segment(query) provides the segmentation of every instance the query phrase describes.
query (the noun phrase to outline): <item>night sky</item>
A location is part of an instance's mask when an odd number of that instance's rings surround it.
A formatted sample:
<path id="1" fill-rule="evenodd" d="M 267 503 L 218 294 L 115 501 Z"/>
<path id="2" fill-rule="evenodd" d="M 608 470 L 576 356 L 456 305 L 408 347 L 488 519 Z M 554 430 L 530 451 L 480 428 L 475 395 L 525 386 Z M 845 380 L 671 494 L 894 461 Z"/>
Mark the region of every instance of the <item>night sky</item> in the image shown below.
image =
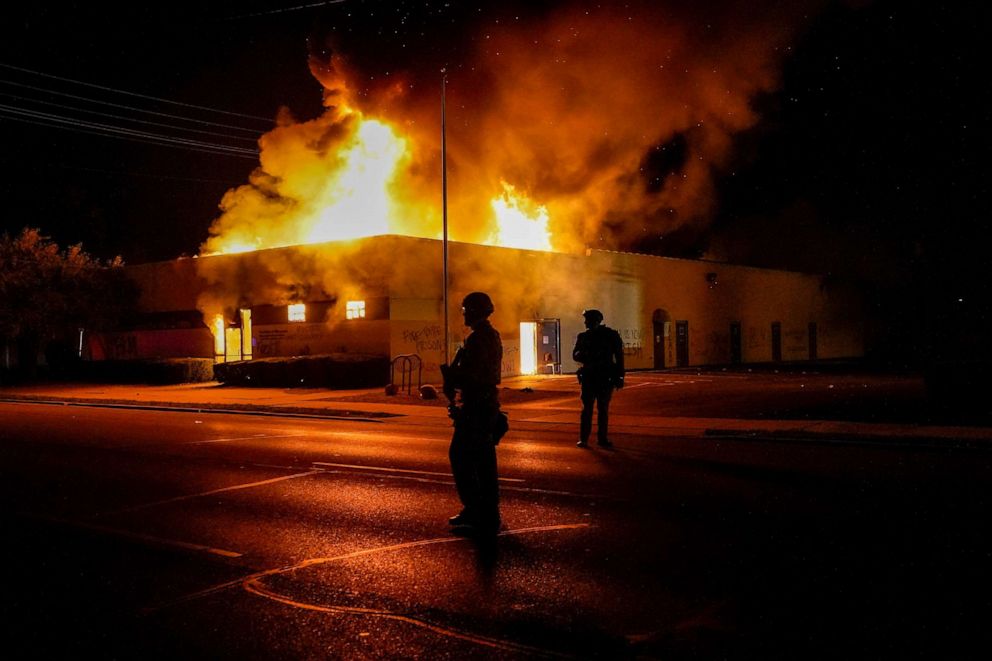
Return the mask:
<path id="1" fill-rule="evenodd" d="M 304 119 L 321 114 L 321 87 L 308 70 L 307 56 L 344 52 L 372 88 L 402 71 L 427 94 L 441 66 L 450 68 L 453 83 L 472 89 L 471 56 L 490 29 L 536 21 L 572 2 L 296 2 L 155 3 L 145 7 L 110 8 L 109 3 L 36 3 L 5 10 L 0 43 L 0 191 L 6 233 L 33 225 L 63 244 L 81 242 L 90 253 L 134 263 L 197 253 L 226 190 L 245 182 L 258 161 L 251 153 L 281 107 Z M 626 249 L 678 256 L 706 257 L 857 278 L 874 294 L 873 303 L 895 324 L 967 305 L 971 320 L 986 317 L 985 226 L 989 217 L 989 75 L 981 62 L 987 39 L 987 10 L 966 9 L 964 3 L 812 2 L 790 13 L 787 44 L 780 50 L 776 82 L 750 99 L 758 123 L 734 136 L 728 158 L 716 172 L 713 206 L 704 221 L 628 241 Z M 748 31 L 742 6 L 773 14 L 791 3 L 695 2 L 692 16 L 673 2 L 672 17 L 696 26 L 719 25 L 725 40 Z M 677 137 L 644 153 L 642 174 L 646 190 L 684 167 L 685 147 Z M 134 108 L 152 109 L 160 115 L 138 114 Z M 178 131 L 179 122 L 199 132 Z"/>

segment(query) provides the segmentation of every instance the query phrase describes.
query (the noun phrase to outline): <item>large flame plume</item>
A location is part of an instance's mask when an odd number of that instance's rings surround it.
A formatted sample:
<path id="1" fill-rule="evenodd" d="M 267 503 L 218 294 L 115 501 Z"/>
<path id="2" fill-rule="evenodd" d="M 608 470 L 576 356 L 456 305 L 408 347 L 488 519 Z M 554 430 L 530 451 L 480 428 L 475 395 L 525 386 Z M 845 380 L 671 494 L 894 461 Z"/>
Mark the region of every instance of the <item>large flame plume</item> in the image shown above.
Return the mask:
<path id="1" fill-rule="evenodd" d="M 441 212 L 429 187 L 433 174 L 424 181 L 415 165 L 415 153 L 425 151 L 387 119 L 371 117 L 355 108 L 339 60 L 325 63 L 311 62 L 311 69 L 326 87 L 325 99 L 328 109 L 322 117 L 298 124 L 284 111 L 277 128 L 261 138 L 261 166 L 252 174 L 250 184 L 229 191 L 221 203 L 223 213 L 211 230 L 212 237 L 205 246 L 206 253 L 235 253 L 282 246 L 319 243 L 391 233 L 433 238 L 441 235 Z M 547 211 L 518 192 L 509 183 L 501 182 L 502 192 L 493 199 L 489 222 L 492 227 L 483 243 L 549 251 Z M 428 144 L 426 160 L 436 153 L 435 145 Z"/>
<path id="2" fill-rule="evenodd" d="M 711 16 L 688 15 L 656 2 L 631 2 L 620 7 L 581 5 L 553 12 L 536 21 L 493 27 L 477 35 L 474 55 L 449 74 L 448 125 L 449 216 L 452 239 L 522 248 L 574 250 L 589 246 L 624 249 L 679 228 L 705 225 L 714 208 L 713 176 L 729 164 L 734 136 L 757 122 L 752 99 L 776 86 L 779 61 L 807 5 L 756 9 L 745 3 L 729 3 Z M 325 114 L 313 120 L 297 121 L 284 109 L 275 128 L 261 139 L 260 165 L 247 184 L 227 192 L 203 253 L 236 252 L 389 233 L 435 238 L 441 233 L 440 73 L 412 68 L 372 80 L 349 69 L 348 61 L 337 57 L 310 60 L 311 71 L 325 88 Z"/>

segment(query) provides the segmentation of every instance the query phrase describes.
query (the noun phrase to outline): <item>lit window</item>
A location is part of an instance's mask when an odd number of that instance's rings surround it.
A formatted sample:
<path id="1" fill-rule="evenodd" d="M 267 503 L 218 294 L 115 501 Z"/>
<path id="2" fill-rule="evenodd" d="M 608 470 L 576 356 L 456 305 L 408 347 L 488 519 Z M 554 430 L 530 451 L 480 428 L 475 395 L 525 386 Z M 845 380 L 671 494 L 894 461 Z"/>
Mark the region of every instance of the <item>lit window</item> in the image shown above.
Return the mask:
<path id="1" fill-rule="evenodd" d="M 366 309 L 365 300 L 359 301 L 346 301 L 346 319 L 357 319 L 366 317 Z"/>
<path id="2" fill-rule="evenodd" d="M 288 320 L 291 322 L 306 322 L 306 305 L 302 303 L 298 304 L 293 304 L 288 306 Z"/>

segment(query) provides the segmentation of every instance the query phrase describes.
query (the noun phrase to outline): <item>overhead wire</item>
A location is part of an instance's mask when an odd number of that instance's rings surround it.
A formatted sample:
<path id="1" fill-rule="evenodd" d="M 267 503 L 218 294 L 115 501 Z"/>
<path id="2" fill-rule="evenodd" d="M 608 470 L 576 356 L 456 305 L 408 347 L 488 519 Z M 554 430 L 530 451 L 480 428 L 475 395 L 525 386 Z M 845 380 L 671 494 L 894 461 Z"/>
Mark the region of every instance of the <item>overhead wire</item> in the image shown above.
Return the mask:
<path id="1" fill-rule="evenodd" d="M 303 5 L 289 7 L 252 13 L 229 17 L 224 20 L 238 20 L 248 18 L 252 18 L 303 10 L 329 5 L 340 4 L 348 0 L 324 0 L 326 1 L 315 2 Z"/>
<path id="2" fill-rule="evenodd" d="M 0 92 L 0 96 L 6 97 L 35 104 L 75 111 L 96 116 L 123 120 L 129 122 L 166 128 L 170 128 L 182 131 L 254 143 L 256 139 L 251 137 L 237 136 L 218 132 L 192 128 L 138 119 L 116 114 L 108 113 L 47 101 Z"/>
<path id="3" fill-rule="evenodd" d="M 178 122 L 242 132 L 251 135 L 238 135 L 149 120 L 117 113 L 109 113 L 90 108 L 5 92 L 0 95 L 15 100 L 19 104 L 0 103 L 0 119 L 59 129 L 84 134 L 115 138 L 135 142 L 248 159 L 257 159 L 259 150 L 204 140 L 198 136 L 208 136 L 232 141 L 255 142 L 263 129 L 218 122 L 85 96 L 13 80 L 0 79 L 0 84 L 73 101 L 159 117 Z M 251 115 L 180 102 L 52 75 L 6 64 L 0 63 L 1 68 L 119 94 L 176 105 L 187 108 L 265 121 L 271 124 L 271 120 Z M 61 112 L 46 112 L 36 107 L 58 108 Z M 144 130 L 134 124 L 165 130 L 161 131 Z M 115 122 L 93 121 L 92 116 Z"/>
<path id="4" fill-rule="evenodd" d="M 74 130 L 78 132 L 115 137 L 121 136 L 134 139 L 141 142 L 170 146 L 179 146 L 203 152 L 236 156 L 253 159 L 257 158 L 257 152 L 253 150 L 167 136 L 91 122 L 87 122 L 36 111 L 27 111 L 0 103 L 0 115 L 6 114 L 6 118 L 31 124 Z"/>
<path id="5" fill-rule="evenodd" d="M 77 95 L 7 80 L 0 80 L 0 84 L 4 84 L 33 90 L 57 96 L 75 99 L 99 105 L 110 106 L 157 116 L 175 119 L 203 125 L 226 128 L 257 134 L 261 129 L 256 129 L 220 123 L 151 110 Z"/>
<path id="6" fill-rule="evenodd" d="M 40 72 L 0 62 L 0 67 L 12 70 L 79 85 L 134 97 L 141 98 L 193 109 L 197 109 L 266 122 L 271 122 L 271 118 L 230 111 L 166 99 L 91 83 Z"/>

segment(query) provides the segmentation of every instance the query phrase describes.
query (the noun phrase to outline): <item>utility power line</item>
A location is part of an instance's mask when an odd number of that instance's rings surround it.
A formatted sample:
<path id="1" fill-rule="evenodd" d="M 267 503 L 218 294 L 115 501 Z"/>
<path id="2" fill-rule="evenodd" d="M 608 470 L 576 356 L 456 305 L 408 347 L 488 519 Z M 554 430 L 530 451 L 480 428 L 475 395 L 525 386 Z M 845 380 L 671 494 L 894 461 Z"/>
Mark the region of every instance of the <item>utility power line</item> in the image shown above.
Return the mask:
<path id="1" fill-rule="evenodd" d="M 208 138 L 255 144 L 262 129 L 212 121 L 174 113 L 162 112 L 138 106 L 68 92 L 14 80 L 0 79 L 0 89 L 6 86 L 28 91 L 28 95 L 0 91 L 0 95 L 15 103 L 0 103 L 0 121 L 12 121 L 82 134 L 116 138 L 121 140 L 255 160 L 259 157 L 257 148 L 224 144 Z M 0 63 L 0 68 L 62 82 L 80 85 L 106 92 L 171 104 L 200 111 L 216 112 L 221 114 L 265 121 L 271 125 L 271 120 L 250 115 L 178 102 L 70 79 Z M 141 118 L 141 114 L 168 119 L 168 123 Z M 110 107 L 119 112 L 103 112 L 87 106 Z M 67 103 L 53 102 L 52 97 L 67 99 Z M 181 125 L 187 123 L 220 131 Z M 241 132 L 240 136 L 226 131 Z M 40 106 L 52 111 L 46 112 Z"/>
<path id="2" fill-rule="evenodd" d="M 247 18 L 251 18 L 307 9 L 329 5 L 340 4 L 348 0 L 327 0 L 320 2 L 314 2 L 308 4 L 271 10 L 253 13 L 230 17 L 225 20 L 235 20 Z"/>
<path id="3" fill-rule="evenodd" d="M 46 113 L 23 110 L 0 103 L 0 119 L 4 119 L 42 126 L 60 128 L 81 133 L 115 137 L 164 146 L 181 147 L 203 152 L 241 157 L 254 160 L 258 156 L 257 151 L 223 145 L 179 138 L 96 123 L 73 120 Z"/>
<path id="4" fill-rule="evenodd" d="M 271 118 L 263 117 L 181 102 L 142 94 L 62 77 L 15 66 L 0 62 L 0 67 L 29 74 L 60 81 L 130 96 L 174 105 L 189 108 L 213 112 L 271 123 Z"/>
<path id="5" fill-rule="evenodd" d="M 159 112 L 137 107 L 72 94 L 7 80 L 0 80 L 0 84 L 9 85 L 41 92 L 57 96 L 79 100 L 99 105 L 108 106 L 134 111 L 150 115 L 164 117 L 198 124 L 231 129 L 251 133 L 257 135 L 261 129 L 256 129 L 220 123 L 172 114 Z"/>
<path id="6" fill-rule="evenodd" d="M 101 117 L 124 120 L 128 122 L 173 129 L 180 131 L 200 134 L 247 142 L 256 143 L 256 138 L 237 136 L 216 132 L 139 119 L 116 114 L 108 113 L 47 101 L 0 92 L 0 96 L 4 96 L 19 101 L 26 101 L 30 103 L 63 109 Z M 181 120 L 186 118 L 176 117 Z"/>

